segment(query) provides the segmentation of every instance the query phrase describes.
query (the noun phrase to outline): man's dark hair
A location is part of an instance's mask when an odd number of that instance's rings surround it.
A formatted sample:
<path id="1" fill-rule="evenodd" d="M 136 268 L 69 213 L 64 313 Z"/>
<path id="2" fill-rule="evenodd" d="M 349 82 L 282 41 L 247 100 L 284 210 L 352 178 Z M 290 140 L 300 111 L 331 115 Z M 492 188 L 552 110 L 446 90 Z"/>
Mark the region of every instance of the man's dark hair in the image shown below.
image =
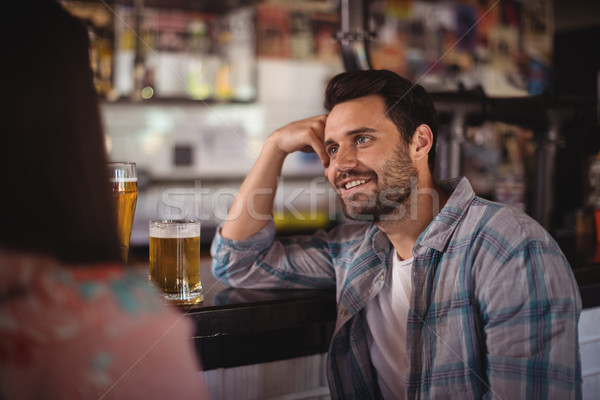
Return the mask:
<path id="1" fill-rule="evenodd" d="M 422 86 L 415 84 L 391 71 L 383 70 L 360 70 L 362 71 L 345 72 L 337 75 L 330 81 L 325 93 L 325 108 L 331 111 L 335 105 L 351 100 L 370 95 L 377 95 L 383 98 L 386 106 L 386 115 L 396 126 L 405 143 L 409 144 L 417 127 L 422 124 L 428 125 L 433 133 L 433 144 L 428 156 L 429 169 L 433 173 L 435 161 L 435 153 L 437 134 L 437 113 L 430 97 Z"/>

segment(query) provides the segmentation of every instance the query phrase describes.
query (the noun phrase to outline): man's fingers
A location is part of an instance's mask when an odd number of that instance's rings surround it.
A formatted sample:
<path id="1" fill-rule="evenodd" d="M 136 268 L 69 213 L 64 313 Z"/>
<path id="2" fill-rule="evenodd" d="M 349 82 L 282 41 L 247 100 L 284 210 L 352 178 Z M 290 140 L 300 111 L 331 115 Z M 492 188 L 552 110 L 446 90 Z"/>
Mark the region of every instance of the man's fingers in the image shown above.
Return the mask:
<path id="1" fill-rule="evenodd" d="M 329 157 L 325 149 L 323 141 L 322 136 L 312 135 L 311 138 L 311 146 L 313 150 L 319 157 L 323 166 L 327 168 L 329 161 Z"/>

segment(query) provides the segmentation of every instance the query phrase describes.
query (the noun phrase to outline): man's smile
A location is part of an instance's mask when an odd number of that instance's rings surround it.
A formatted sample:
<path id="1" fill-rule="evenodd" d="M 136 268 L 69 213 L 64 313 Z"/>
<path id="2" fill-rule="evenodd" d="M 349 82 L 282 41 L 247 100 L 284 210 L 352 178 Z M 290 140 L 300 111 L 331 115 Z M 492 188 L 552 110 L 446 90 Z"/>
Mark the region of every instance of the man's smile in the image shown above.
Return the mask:
<path id="1" fill-rule="evenodd" d="M 336 186 L 341 192 L 347 193 L 352 190 L 357 190 L 362 187 L 373 181 L 373 177 L 361 176 L 346 176 L 342 178 L 339 178 Z"/>
<path id="2" fill-rule="evenodd" d="M 360 180 L 353 180 L 344 184 L 343 187 L 347 190 L 351 189 L 358 186 L 362 185 L 368 181 L 369 180 L 362 179 Z"/>

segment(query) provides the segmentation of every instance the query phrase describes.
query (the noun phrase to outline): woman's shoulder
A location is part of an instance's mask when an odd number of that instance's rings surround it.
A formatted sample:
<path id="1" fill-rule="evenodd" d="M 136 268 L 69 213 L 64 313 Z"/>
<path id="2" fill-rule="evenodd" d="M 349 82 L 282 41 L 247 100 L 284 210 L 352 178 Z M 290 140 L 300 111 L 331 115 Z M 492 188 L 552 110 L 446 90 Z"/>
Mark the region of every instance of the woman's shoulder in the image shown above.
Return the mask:
<path id="1" fill-rule="evenodd" d="M 3 278 L 0 283 L 1 309 L 2 317 L 12 327 L 13 333 L 38 341 L 34 338 L 43 338 L 43 342 L 47 344 L 80 335 L 95 337 L 109 331 L 115 334 L 157 321 L 174 318 L 175 312 L 163 304 L 157 292 L 149 284 L 143 270 L 127 269 L 117 264 L 83 265 L 66 265 L 53 258 L 30 254 L 22 254 L 0 251 L 0 273 Z"/>

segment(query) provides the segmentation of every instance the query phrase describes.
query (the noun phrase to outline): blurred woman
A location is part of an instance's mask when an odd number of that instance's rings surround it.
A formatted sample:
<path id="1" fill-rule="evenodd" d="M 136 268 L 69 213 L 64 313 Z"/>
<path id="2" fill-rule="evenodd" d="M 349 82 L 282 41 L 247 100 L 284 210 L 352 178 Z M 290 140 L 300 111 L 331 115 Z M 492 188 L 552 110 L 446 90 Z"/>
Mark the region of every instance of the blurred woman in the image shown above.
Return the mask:
<path id="1" fill-rule="evenodd" d="M 0 77 L 0 183 L 2 190 L 0 197 L 0 398 L 143 399 L 197 399 L 205 396 L 199 364 L 191 341 L 192 327 L 183 315 L 163 305 L 158 295 L 149 288 L 147 279 L 123 268 L 120 262 L 115 213 L 111 203 L 100 114 L 88 56 L 89 42 L 85 27 L 53 0 L 12 2 L 4 8 L 6 22 L 0 26 L 2 57 Z"/>

